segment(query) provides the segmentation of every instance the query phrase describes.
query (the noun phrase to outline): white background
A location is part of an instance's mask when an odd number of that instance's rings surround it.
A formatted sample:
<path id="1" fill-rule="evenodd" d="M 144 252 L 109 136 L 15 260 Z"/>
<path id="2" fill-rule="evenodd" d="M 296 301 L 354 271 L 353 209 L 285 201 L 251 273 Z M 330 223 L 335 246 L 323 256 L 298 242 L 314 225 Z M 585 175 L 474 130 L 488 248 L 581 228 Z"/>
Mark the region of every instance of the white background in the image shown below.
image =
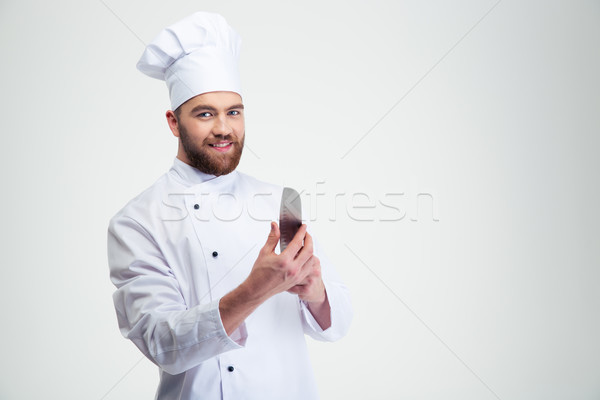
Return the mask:
<path id="1" fill-rule="evenodd" d="M 247 147 L 239 169 L 259 178 L 304 190 L 304 201 L 313 205 L 315 231 L 352 291 L 356 316 L 349 336 L 334 344 L 308 343 L 323 399 L 600 399 L 600 86 L 600 3 L 596 1 L 296 1 L 127 1 L 108 0 L 0 1 L 0 74 L 2 195 L 0 201 L 2 259 L 0 399 L 152 399 L 158 378 L 156 368 L 118 332 L 104 246 L 109 217 L 170 167 L 177 146 L 163 118 L 169 104 L 165 83 L 144 76 L 134 68 L 144 46 L 164 27 L 197 10 L 220 11 L 243 38 L 242 70 L 247 114 Z"/>

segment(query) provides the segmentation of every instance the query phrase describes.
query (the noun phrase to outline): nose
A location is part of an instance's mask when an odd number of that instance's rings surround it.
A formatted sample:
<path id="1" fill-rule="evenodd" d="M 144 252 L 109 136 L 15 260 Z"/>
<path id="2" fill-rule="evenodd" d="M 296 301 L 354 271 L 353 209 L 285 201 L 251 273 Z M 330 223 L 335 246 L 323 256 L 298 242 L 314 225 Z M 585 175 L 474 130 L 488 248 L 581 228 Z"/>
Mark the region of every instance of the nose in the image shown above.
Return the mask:
<path id="1" fill-rule="evenodd" d="M 217 118 L 216 117 L 213 127 L 212 131 L 215 136 L 225 136 L 229 135 L 233 133 L 233 128 L 229 125 L 227 120 L 225 116 L 221 116 Z"/>

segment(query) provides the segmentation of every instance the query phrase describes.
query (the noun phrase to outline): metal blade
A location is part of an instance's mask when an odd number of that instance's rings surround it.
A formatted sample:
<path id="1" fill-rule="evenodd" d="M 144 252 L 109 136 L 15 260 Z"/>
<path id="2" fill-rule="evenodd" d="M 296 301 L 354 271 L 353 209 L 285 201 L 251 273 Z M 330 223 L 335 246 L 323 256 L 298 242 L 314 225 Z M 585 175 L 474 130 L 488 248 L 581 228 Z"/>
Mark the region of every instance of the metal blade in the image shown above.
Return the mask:
<path id="1" fill-rule="evenodd" d="M 301 225 L 302 225 L 302 220 L 301 201 L 299 193 L 295 190 L 288 187 L 284 187 L 281 203 L 280 214 L 280 221 L 279 223 L 281 236 L 280 237 L 280 250 L 282 253 L 291 241 Z"/>

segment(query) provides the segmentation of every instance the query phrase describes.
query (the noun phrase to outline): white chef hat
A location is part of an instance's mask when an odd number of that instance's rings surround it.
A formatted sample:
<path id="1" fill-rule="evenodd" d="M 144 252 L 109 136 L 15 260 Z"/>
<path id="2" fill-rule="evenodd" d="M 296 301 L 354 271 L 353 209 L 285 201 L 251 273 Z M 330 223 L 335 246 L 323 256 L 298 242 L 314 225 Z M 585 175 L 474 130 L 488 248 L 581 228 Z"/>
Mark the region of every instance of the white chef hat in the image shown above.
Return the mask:
<path id="1" fill-rule="evenodd" d="M 168 87 L 173 111 L 186 101 L 199 94 L 216 91 L 232 91 L 241 95 L 241 86 L 238 65 L 241 40 L 239 36 L 221 15 L 215 13 L 197 12 L 166 28 L 148 45 L 137 64 L 137 68 L 148 76 L 165 81 Z"/>

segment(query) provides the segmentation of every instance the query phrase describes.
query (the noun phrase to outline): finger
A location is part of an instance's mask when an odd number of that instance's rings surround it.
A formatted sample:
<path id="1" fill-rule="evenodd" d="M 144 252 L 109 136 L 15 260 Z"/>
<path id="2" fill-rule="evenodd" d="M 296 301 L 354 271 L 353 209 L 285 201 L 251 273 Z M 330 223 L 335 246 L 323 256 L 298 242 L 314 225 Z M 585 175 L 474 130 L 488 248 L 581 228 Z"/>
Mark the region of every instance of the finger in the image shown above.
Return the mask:
<path id="1" fill-rule="evenodd" d="M 308 289 L 306 285 L 305 285 L 300 284 L 296 285 L 287 290 L 287 292 L 298 295 L 305 295 Z"/>
<path id="2" fill-rule="evenodd" d="M 301 279 L 300 279 L 292 286 L 301 286 L 303 287 L 308 285 L 311 283 L 312 279 L 310 275 L 310 273 L 307 273 L 308 269 L 301 272 Z"/>
<path id="3" fill-rule="evenodd" d="M 306 224 L 302 224 L 291 241 L 286 248 L 282 253 L 283 254 L 292 255 L 293 259 L 294 258 L 303 245 L 303 241 L 305 237 L 307 228 Z"/>
<path id="4" fill-rule="evenodd" d="M 302 263 L 299 272 L 297 276 L 298 280 L 296 285 L 310 285 L 315 277 L 320 277 L 319 271 L 315 270 L 315 266 L 318 262 L 315 256 L 311 256 L 305 263 L 301 258 L 297 258 L 294 262 Z"/>
<path id="5" fill-rule="evenodd" d="M 320 261 L 317 256 L 314 255 L 310 257 L 310 259 L 305 263 L 305 267 L 309 270 L 308 276 L 314 278 L 320 278 L 321 276 L 321 272 Z"/>
<path id="6" fill-rule="evenodd" d="M 303 265 L 309 261 L 313 255 L 313 243 L 312 236 L 309 234 L 307 232 L 304 238 L 304 245 L 296 255 L 296 259 Z"/>
<path id="7" fill-rule="evenodd" d="M 270 252 L 274 251 L 280 238 L 280 232 L 277 223 L 273 222 L 271 222 L 270 231 L 265 245 L 264 248 Z"/>

